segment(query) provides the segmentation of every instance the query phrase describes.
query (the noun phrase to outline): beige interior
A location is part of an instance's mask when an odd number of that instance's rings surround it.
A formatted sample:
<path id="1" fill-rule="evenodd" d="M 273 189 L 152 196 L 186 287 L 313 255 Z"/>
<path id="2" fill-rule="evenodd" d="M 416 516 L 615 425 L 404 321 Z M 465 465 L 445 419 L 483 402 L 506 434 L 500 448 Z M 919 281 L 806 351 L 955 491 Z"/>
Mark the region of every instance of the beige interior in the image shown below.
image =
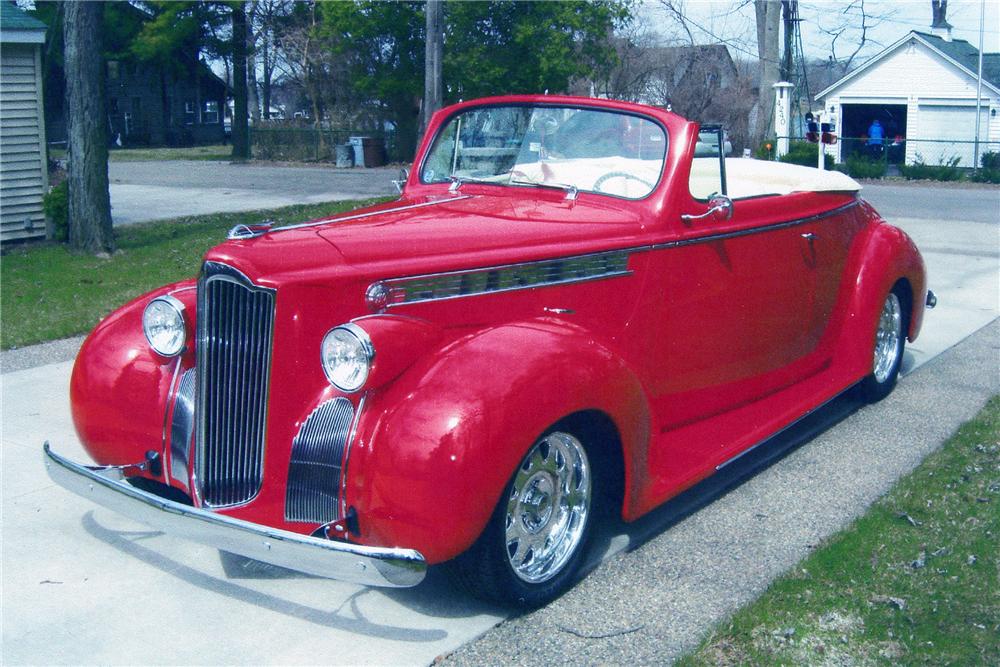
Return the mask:
<path id="1" fill-rule="evenodd" d="M 814 168 L 783 163 L 745 158 L 726 158 L 727 193 L 730 198 L 736 199 L 768 195 L 781 195 L 793 192 L 826 191 L 858 191 L 862 186 L 847 175 L 836 171 L 824 171 Z M 689 185 L 692 196 L 699 199 L 706 199 L 712 194 L 719 192 L 719 157 L 706 157 L 693 159 Z"/>

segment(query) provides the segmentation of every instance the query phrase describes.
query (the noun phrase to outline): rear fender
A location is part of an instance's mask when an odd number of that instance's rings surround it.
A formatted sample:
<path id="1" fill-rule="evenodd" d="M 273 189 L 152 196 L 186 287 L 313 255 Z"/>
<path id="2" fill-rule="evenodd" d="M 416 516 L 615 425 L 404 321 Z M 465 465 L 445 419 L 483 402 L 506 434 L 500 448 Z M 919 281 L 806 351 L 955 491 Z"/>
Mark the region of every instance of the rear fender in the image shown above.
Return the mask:
<path id="1" fill-rule="evenodd" d="M 913 241 L 901 230 L 887 223 L 882 222 L 870 226 L 856 239 L 850 262 L 856 267 L 846 271 L 845 275 L 856 276 L 849 295 L 840 342 L 837 348 L 846 368 L 851 369 L 853 375 L 860 378 L 870 374 L 877 322 L 886 296 L 899 281 L 905 281 L 911 293 L 909 328 L 907 338 L 913 342 L 919 334 L 925 308 L 927 285 L 923 260 Z M 870 208 L 866 207 L 868 213 L 876 215 Z"/>
<path id="2" fill-rule="evenodd" d="M 648 403 L 636 377 L 621 359 L 584 330 L 559 320 L 542 319 L 488 329 L 455 341 L 425 356 L 381 392 L 369 393 L 347 464 L 346 501 L 357 509 L 362 542 L 372 545 L 405 545 L 420 550 L 431 563 L 447 560 L 466 550 L 479 537 L 514 469 L 539 436 L 561 419 L 584 410 L 600 410 L 616 425 L 624 458 L 626 505 L 633 496 L 637 478 L 644 473 L 649 423 Z"/>

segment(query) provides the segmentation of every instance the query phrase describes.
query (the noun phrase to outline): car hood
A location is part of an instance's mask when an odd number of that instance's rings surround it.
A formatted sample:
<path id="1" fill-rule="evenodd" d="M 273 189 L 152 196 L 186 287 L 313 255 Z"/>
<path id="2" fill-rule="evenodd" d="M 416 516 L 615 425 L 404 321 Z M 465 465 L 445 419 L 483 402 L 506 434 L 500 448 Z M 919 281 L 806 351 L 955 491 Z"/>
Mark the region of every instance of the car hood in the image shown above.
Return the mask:
<path id="1" fill-rule="evenodd" d="M 406 198 L 330 218 L 279 229 L 253 239 L 231 241 L 214 248 L 205 259 L 225 262 L 237 267 L 262 284 L 283 282 L 280 277 L 337 267 L 342 272 L 377 277 L 403 276 L 519 262 L 550 257 L 575 255 L 626 246 L 635 241 L 643 225 L 637 214 L 622 210 L 620 201 L 606 197 L 582 195 L 578 201 L 565 201 L 562 191 L 540 191 L 540 197 L 527 198 L 481 193 L 463 193 L 440 197 Z"/>

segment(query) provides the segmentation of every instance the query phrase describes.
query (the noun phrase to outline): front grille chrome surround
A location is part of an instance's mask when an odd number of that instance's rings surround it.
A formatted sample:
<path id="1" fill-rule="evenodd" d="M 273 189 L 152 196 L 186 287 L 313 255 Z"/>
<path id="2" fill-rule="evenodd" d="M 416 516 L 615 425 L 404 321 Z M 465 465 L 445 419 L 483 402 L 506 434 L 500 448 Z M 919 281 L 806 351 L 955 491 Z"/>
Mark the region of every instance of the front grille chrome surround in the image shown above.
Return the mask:
<path id="1" fill-rule="evenodd" d="M 196 373 L 197 429 L 195 475 L 198 495 L 205 506 L 226 507 L 247 503 L 256 496 L 262 483 L 275 308 L 275 290 L 255 285 L 239 271 L 225 264 L 206 261 L 198 285 L 198 324 Z"/>

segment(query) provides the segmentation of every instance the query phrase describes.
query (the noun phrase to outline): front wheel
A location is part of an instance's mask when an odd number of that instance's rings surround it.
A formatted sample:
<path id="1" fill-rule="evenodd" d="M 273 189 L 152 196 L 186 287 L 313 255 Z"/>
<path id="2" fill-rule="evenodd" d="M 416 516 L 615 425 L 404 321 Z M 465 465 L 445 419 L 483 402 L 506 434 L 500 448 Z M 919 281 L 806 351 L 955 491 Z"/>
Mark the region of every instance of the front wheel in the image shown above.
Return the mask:
<path id="1" fill-rule="evenodd" d="M 477 542 L 455 562 L 455 572 L 460 582 L 474 594 L 485 599 L 528 607 L 537 607 L 557 597 L 573 583 L 582 561 L 591 530 L 593 471 L 584 441 L 569 432 L 554 430 L 542 436 L 525 455 L 505 489 L 484 532 Z"/>
<path id="2" fill-rule="evenodd" d="M 896 384 L 903 356 L 908 319 L 908 313 L 905 307 L 906 302 L 901 289 L 897 286 L 886 297 L 879 318 L 876 330 L 871 373 L 861 383 L 862 394 L 866 401 L 873 403 L 883 399 L 891 393 Z"/>

